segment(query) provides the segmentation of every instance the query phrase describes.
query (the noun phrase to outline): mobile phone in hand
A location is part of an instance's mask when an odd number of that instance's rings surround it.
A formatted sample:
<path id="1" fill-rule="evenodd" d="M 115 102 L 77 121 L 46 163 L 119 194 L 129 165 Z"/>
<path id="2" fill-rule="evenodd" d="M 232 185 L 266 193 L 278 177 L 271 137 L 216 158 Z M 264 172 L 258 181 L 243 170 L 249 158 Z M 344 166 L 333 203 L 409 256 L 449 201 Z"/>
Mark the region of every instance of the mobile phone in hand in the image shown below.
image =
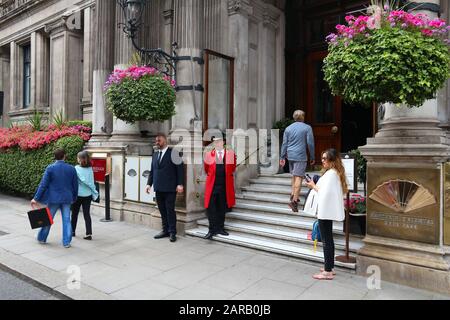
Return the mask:
<path id="1" fill-rule="evenodd" d="M 306 174 L 305 177 L 306 181 L 309 182 L 313 179 L 308 175 L 310 174 Z"/>

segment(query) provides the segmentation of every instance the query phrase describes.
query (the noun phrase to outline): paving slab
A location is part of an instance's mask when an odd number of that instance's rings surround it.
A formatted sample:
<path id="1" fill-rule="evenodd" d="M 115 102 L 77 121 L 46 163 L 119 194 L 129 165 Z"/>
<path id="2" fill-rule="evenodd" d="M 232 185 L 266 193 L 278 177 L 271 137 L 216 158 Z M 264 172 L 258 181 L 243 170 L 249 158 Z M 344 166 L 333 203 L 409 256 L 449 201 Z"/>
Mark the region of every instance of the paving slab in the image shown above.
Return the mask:
<path id="1" fill-rule="evenodd" d="M 202 300 L 231 299 L 267 299 L 271 300 L 304 299 L 450 299 L 446 296 L 383 282 L 381 290 L 368 290 L 366 278 L 338 270 L 338 274 L 333 281 L 316 281 L 312 277 L 321 266 L 258 251 L 207 240 L 178 236 L 178 242 L 172 243 L 167 239 L 156 240 L 152 238 L 160 231 L 143 226 L 122 222 L 101 223 L 99 217 L 93 216 L 94 237 L 92 241 L 83 240 L 84 224 L 82 218 L 77 231 L 78 236 L 73 239 L 71 248 L 67 249 L 61 245 L 61 217 L 57 215 L 46 245 L 39 245 L 36 240 L 37 231 L 30 228 L 26 213 L 29 208 L 29 201 L 0 194 L 0 230 L 9 234 L 0 233 L 0 265 L 37 282 L 70 298 L 84 300 L 127 299 Z M 73 278 L 75 270 L 79 277 Z"/>

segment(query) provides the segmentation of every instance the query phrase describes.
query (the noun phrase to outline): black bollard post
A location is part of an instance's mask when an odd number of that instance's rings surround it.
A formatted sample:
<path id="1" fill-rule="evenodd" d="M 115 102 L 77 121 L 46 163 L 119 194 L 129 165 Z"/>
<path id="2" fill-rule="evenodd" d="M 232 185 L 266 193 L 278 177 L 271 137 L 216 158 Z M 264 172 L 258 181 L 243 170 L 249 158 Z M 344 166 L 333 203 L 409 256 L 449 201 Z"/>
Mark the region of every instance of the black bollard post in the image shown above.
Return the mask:
<path id="1" fill-rule="evenodd" d="M 110 216 L 110 176 L 111 175 L 107 174 L 105 176 L 105 218 L 100 220 L 102 222 L 111 222 L 113 221 Z"/>

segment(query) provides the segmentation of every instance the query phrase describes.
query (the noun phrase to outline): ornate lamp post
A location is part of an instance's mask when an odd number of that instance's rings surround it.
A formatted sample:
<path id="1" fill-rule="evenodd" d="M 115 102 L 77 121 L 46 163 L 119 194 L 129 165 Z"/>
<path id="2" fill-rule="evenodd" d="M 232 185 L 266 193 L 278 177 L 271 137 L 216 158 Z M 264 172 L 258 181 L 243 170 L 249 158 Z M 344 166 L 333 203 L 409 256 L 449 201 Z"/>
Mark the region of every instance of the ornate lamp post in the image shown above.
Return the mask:
<path id="1" fill-rule="evenodd" d="M 137 36 L 143 24 L 143 16 L 147 3 L 151 0 L 117 0 L 117 2 L 123 11 L 125 19 L 125 23 L 119 23 L 119 25 L 127 36 L 131 39 L 133 45 L 139 54 L 144 64 L 154 67 L 162 73 L 175 79 L 176 77 L 176 63 L 179 59 L 176 53 L 177 44 L 175 41 L 172 45 L 172 54 L 169 54 L 160 48 L 154 49 L 149 49 L 141 47 L 137 42 Z"/>

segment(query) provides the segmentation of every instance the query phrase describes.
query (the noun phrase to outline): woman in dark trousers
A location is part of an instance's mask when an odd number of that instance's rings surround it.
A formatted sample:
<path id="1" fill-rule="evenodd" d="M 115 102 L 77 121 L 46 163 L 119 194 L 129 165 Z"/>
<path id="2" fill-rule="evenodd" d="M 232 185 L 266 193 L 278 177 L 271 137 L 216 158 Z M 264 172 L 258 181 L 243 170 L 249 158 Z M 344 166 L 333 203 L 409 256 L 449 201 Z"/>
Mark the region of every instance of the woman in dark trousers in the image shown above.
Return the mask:
<path id="1" fill-rule="evenodd" d="M 335 252 L 335 247 L 333 237 L 333 221 L 343 221 L 345 218 L 344 207 L 344 203 L 343 199 L 348 190 L 344 168 L 340 157 L 335 149 L 329 149 L 322 153 L 322 164 L 325 172 L 316 185 L 313 180 L 307 181 L 307 186 L 317 192 L 318 196 L 317 215 L 319 222 L 319 227 L 323 246 L 325 265 L 319 274 L 312 276 L 318 280 L 332 280 L 335 274 L 334 270 Z"/>
<path id="2" fill-rule="evenodd" d="M 76 202 L 72 206 L 72 220 L 71 218 L 73 237 L 75 237 L 75 232 L 80 208 L 82 206 L 86 229 L 86 235 L 85 240 L 92 240 L 92 225 L 90 213 L 90 208 L 92 200 L 96 200 L 99 195 L 95 187 L 93 170 L 91 164 L 88 152 L 84 151 L 79 153 L 77 157 L 79 165 L 78 164 L 75 168 L 77 172 L 79 188 L 78 189 L 78 196 Z"/>

